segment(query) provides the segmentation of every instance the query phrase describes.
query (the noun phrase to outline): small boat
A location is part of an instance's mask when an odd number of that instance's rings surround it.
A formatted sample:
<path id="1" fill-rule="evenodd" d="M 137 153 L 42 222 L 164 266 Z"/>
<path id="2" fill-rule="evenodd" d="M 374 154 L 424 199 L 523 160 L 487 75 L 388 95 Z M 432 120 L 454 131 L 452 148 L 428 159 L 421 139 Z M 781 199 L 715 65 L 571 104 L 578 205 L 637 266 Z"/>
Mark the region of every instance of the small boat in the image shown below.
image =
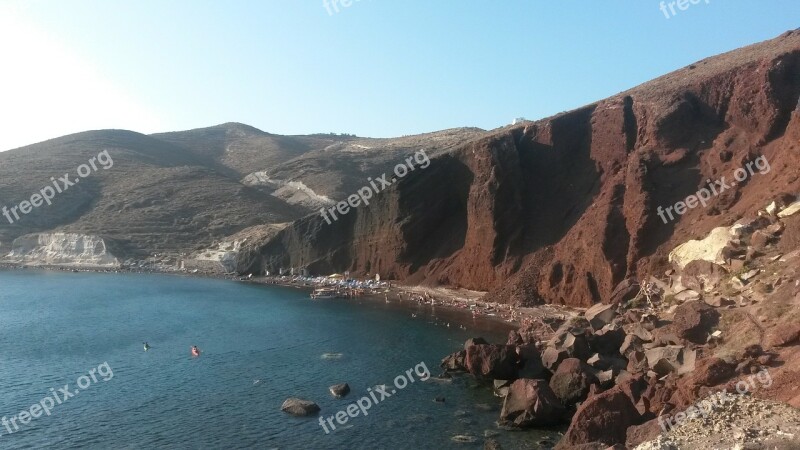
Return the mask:
<path id="1" fill-rule="evenodd" d="M 337 298 L 338 294 L 337 289 L 333 288 L 318 288 L 313 291 L 310 296 L 313 299 L 326 299 Z"/>

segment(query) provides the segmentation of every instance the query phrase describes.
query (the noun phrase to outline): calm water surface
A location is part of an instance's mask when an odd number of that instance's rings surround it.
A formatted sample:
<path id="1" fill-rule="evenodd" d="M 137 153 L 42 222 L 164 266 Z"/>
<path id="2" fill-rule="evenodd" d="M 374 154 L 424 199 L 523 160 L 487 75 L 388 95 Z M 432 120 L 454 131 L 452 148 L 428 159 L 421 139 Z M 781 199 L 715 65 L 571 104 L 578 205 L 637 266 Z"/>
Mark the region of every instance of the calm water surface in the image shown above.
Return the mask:
<path id="1" fill-rule="evenodd" d="M 195 448 L 368 449 L 482 448 L 485 429 L 495 431 L 504 448 L 527 448 L 554 432 L 513 433 L 496 429 L 500 400 L 463 378 L 451 383 L 416 381 L 347 423 L 327 436 L 316 418 L 293 418 L 279 411 L 284 399 L 293 396 L 315 400 L 321 407 L 323 416 L 333 415 L 367 393 L 367 389 L 384 383 L 391 390 L 394 378 L 422 363 L 436 376 L 441 357 L 460 348 L 466 338 L 475 335 L 504 340 L 504 333 L 487 331 L 485 323 L 469 323 L 466 331 L 459 329 L 451 312 L 394 303 L 337 301 L 311 302 L 304 291 L 224 281 L 156 275 L 79 274 L 41 271 L 0 271 L 0 414 L 10 419 L 66 386 L 79 394 L 51 407 L 51 414 L 30 419 L 28 424 L 0 426 L 0 448 Z M 352 394 L 338 400 L 331 397 L 327 387 L 340 382 L 350 383 Z M 474 444 L 456 443 L 451 438 L 456 435 L 472 435 L 478 438 Z M 200 358 L 190 358 L 190 345 L 197 345 L 204 352 Z M 153 349 L 144 353 L 141 342 L 148 341 Z M 436 396 L 445 396 L 445 404 L 432 401 Z M 88 377 L 93 368 L 96 382 Z"/>

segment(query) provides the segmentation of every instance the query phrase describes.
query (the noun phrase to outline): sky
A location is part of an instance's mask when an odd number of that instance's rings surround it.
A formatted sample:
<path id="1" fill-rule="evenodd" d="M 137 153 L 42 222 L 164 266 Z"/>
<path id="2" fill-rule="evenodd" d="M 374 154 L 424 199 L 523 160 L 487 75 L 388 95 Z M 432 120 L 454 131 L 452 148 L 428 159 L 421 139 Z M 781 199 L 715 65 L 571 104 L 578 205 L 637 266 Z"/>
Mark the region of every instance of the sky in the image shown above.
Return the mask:
<path id="1" fill-rule="evenodd" d="M 346 133 L 372 137 L 392 137 L 466 126 L 494 129 L 521 117 L 539 119 L 605 98 L 706 57 L 771 38 L 800 26 L 800 0 L 700 0 L 684 9 L 660 10 L 660 0 L 505 0 L 501 2 L 458 0 L 356 0 L 313 0 L 215 1 L 151 0 L 0 0 L 0 151 L 84 130 L 117 128 L 149 133 L 197 128 L 238 121 L 276 134 Z"/>

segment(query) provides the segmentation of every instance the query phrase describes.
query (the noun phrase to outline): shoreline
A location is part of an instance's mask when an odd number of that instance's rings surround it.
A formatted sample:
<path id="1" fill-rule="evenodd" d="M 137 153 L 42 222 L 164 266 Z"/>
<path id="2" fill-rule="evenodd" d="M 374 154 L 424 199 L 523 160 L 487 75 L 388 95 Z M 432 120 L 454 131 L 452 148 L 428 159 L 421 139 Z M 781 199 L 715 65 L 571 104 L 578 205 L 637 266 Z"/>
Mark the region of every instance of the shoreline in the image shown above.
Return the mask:
<path id="1" fill-rule="evenodd" d="M 458 325 L 470 325 L 470 318 L 493 322 L 509 330 L 516 330 L 545 317 L 556 317 L 566 320 L 578 314 L 580 310 L 574 308 L 552 305 L 539 305 L 531 307 L 521 307 L 480 300 L 487 292 L 442 286 L 433 287 L 414 285 L 402 285 L 387 280 L 388 286 L 373 290 L 355 298 L 334 300 L 352 300 L 357 299 L 375 302 L 397 303 L 406 306 L 410 312 L 412 305 L 422 306 L 439 307 L 449 312 L 463 314 L 463 320 L 455 319 Z M 275 286 L 306 290 L 310 292 L 323 285 L 297 281 L 286 276 L 264 276 L 254 277 L 195 270 L 165 270 L 157 268 L 120 268 L 56 265 L 36 265 L 0 262 L 0 270 L 37 270 L 80 273 L 118 273 L 170 275 L 243 282 L 254 285 Z"/>

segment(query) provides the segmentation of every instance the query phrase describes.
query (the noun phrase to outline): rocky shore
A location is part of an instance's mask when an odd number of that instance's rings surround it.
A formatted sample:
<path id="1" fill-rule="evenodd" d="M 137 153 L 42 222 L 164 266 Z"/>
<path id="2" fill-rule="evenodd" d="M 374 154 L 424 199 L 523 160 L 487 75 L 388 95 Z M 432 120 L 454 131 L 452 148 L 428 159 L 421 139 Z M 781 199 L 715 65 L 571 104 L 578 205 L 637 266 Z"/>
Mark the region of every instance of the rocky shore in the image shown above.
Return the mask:
<path id="1" fill-rule="evenodd" d="M 642 449 L 745 448 L 800 448 L 798 412 L 800 405 L 800 278 L 798 241 L 800 234 L 800 204 L 780 197 L 752 218 L 738 220 L 730 226 L 714 230 L 705 238 L 681 244 L 670 255 L 672 266 L 663 276 L 624 280 L 608 299 L 573 317 L 546 316 L 530 321 L 509 335 L 507 342 L 491 344 L 480 338 L 468 340 L 462 349 L 442 359 L 443 377 L 465 374 L 475 378 L 504 399 L 497 424 L 502 428 L 515 429 L 568 426 L 556 449 L 638 448 Z"/>

